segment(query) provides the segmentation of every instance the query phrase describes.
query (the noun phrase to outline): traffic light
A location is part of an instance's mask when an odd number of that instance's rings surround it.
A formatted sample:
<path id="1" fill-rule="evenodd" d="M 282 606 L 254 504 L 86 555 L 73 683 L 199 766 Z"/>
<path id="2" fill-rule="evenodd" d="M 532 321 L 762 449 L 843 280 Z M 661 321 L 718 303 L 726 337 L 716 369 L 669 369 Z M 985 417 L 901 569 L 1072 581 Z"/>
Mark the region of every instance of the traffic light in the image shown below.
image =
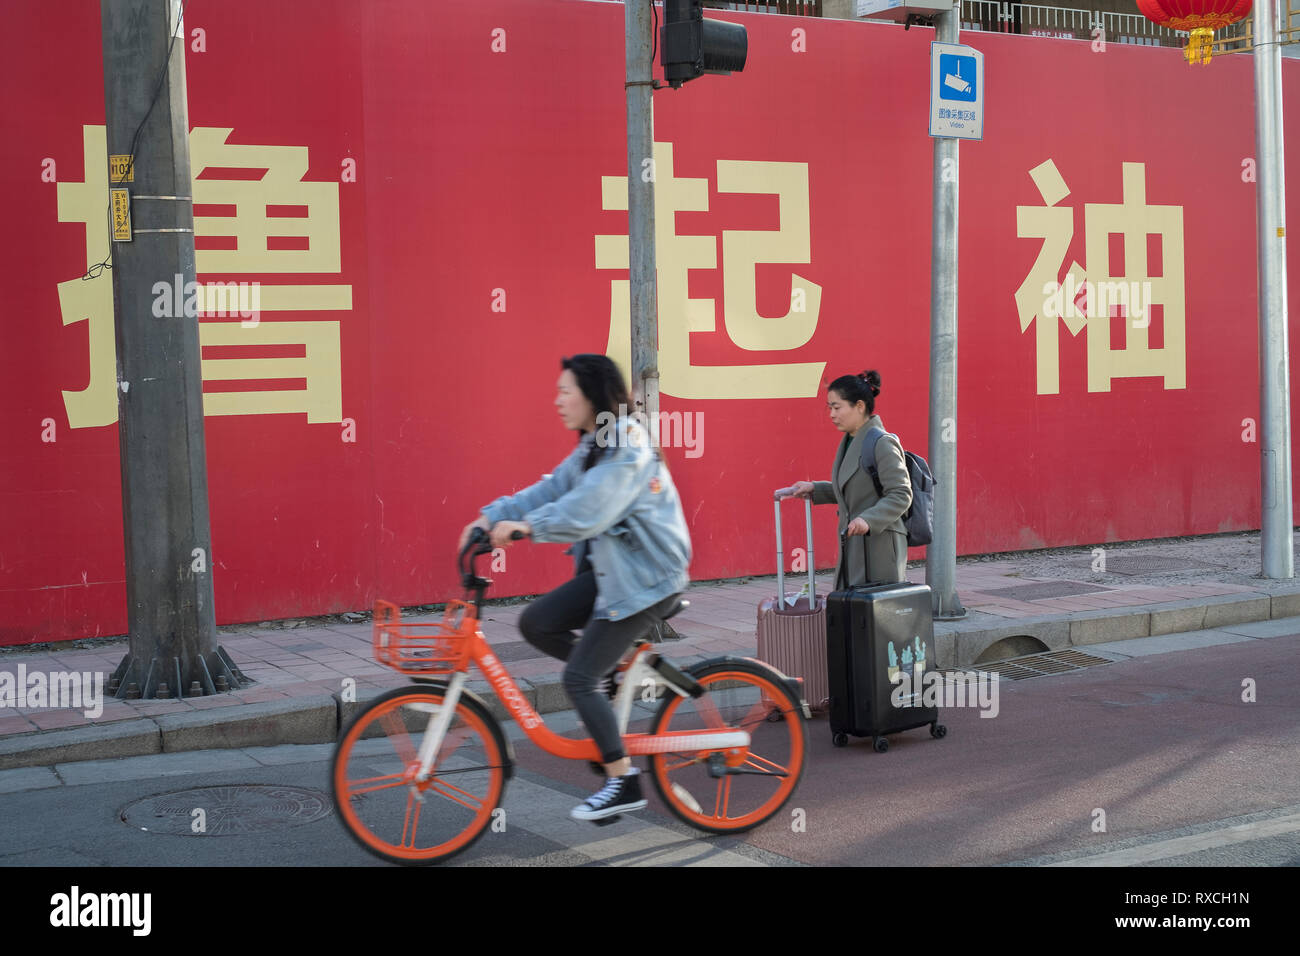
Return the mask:
<path id="1" fill-rule="evenodd" d="M 674 89 L 706 73 L 725 75 L 743 70 L 747 55 L 747 38 L 745 26 L 703 18 L 703 0 L 665 0 L 665 22 L 661 29 L 660 58 L 668 84 Z"/>

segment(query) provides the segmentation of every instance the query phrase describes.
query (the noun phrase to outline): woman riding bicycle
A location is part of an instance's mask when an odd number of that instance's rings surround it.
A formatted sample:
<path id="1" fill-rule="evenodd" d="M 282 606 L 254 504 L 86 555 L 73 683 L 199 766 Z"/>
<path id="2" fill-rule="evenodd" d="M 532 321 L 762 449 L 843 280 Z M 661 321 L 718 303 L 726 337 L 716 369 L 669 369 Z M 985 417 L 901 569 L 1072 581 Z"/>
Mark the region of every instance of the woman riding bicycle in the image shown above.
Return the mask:
<path id="1" fill-rule="evenodd" d="M 515 531 L 541 542 L 574 542 L 575 578 L 529 604 L 518 624 L 527 641 L 549 655 L 566 661 L 562 684 L 600 750 L 607 785 L 570 812 L 574 819 L 594 820 L 645 807 L 637 771 L 625 754 L 614 711 L 600 685 L 635 641 L 644 635 L 659 616 L 670 612 L 687 583 L 691 545 L 678 494 L 666 466 L 644 427 L 627 414 L 631 402 L 618 367 L 605 355 L 581 354 L 562 360 L 555 405 L 565 427 L 579 432 L 578 447 L 541 481 L 513 495 L 502 497 L 481 509 L 482 516 L 463 530 L 459 546 L 463 548 L 473 528 L 489 530 L 494 547 L 509 547 Z"/>

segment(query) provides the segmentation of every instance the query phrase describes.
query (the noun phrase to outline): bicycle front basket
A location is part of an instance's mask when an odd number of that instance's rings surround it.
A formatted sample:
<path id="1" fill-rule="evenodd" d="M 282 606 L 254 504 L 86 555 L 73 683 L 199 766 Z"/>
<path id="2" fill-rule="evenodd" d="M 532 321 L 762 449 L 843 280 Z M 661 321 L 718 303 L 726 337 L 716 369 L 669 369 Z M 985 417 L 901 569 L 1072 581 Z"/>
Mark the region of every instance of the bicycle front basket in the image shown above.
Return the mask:
<path id="1" fill-rule="evenodd" d="M 378 662 L 403 674 L 418 676 L 447 674 L 466 669 L 469 652 L 469 636 L 461 629 L 465 610 L 472 607 L 464 601 L 448 602 L 442 621 L 427 623 L 402 623 L 398 606 L 382 601 L 376 601 L 373 618 L 374 657 Z"/>

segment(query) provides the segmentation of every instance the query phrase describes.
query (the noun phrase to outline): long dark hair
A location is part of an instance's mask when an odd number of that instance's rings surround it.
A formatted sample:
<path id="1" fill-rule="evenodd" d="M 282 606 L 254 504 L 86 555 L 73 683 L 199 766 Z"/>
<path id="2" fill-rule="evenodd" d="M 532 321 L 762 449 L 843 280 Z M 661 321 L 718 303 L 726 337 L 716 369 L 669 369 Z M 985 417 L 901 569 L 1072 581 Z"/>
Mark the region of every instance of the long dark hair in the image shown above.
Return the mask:
<path id="1" fill-rule="evenodd" d="M 575 377 L 578 385 L 585 398 L 591 403 L 598 420 L 601 413 L 607 413 L 616 417 L 628 415 L 632 409 L 632 401 L 621 373 L 615 363 L 605 354 L 582 353 L 561 359 L 562 369 L 570 371 Z M 599 443 L 594 442 L 584 464 L 584 471 L 593 466 L 605 450 Z"/>
<path id="2" fill-rule="evenodd" d="M 837 391 L 849 405 L 855 405 L 859 401 L 864 401 L 868 416 L 874 414 L 874 400 L 881 390 L 881 378 L 877 370 L 868 370 L 856 375 L 852 374 L 840 376 L 828 385 L 828 390 Z"/>

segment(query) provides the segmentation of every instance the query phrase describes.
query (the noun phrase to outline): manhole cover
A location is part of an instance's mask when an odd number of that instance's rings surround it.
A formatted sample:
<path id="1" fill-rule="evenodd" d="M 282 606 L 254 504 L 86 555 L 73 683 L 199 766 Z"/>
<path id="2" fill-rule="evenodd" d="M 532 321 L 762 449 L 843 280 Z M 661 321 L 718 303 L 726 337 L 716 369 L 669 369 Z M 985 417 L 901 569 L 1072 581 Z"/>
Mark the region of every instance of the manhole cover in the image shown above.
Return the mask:
<path id="1" fill-rule="evenodd" d="M 1082 668 L 1111 663 L 1109 659 L 1102 658 L 1072 650 L 1055 651 L 975 665 L 981 670 L 998 673 L 1001 679 L 1019 680 L 1074 671 Z"/>
<path id="2" fill-rule="evenodd" d="M 1064 597 L 1088 593 L 1108 591 L 1113 589 L 1094 585 L 1069 581 L 1030 583 L 992 590 L 984 590 L 979 592 L 989 596 L 1002 597 L 1022 601 L 1030 601 Z"/>
<path id="3" fill-rule="evenodd" d="M 1108 554 L 1104 556 L 1104 568 L 1106 572 L 1129 575 L 1165 573 L 1193 570 L 1217 569 L 1223 566 L 1188 559 L 1154 554 Z M 1079 562 L 1073 562 L 1070 566 L 1098 570 L 1093 559 Z"/>
<path id="4" fill-rule="evenodd" d="M 268 785 L 235 785 L 191 789 L 153 796 L 131 803 L 120 812 L 120 820 L 145 832 L 179 835 L 233 835 L 271 831 L 309 824 L 332 813 L 332 802 L 326 793 L 306 788 Z"/>

